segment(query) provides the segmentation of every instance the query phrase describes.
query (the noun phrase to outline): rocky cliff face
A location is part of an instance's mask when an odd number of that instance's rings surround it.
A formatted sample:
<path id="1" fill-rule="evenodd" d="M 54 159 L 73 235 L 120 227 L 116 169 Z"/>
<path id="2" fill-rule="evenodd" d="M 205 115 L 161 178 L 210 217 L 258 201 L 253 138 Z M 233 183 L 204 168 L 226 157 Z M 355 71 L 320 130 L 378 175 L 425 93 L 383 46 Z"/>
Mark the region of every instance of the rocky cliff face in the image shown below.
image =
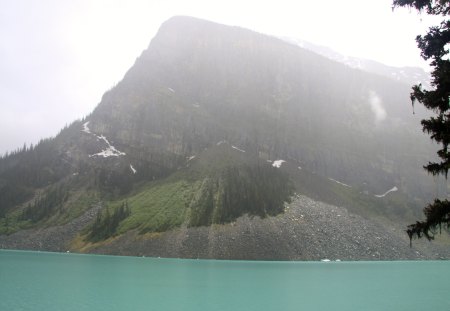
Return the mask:
<path id="1" fill-rule="evenodd" d="M 304 167 L 319 174 L 359 185 L 366 184 L 369 191 L 380 192 L 386 188 L 401 184 L 405 191 L 429 197 L 424 184 L 416 181 L 426 179 L 419 164 L 433 156 L 427 138 L 420 134 L 418 118 L 413 118 L 408 101 L 409 86 L 385 78 L 348 67 L 277 39 L 241 29 L 179 16 L 163 24 L 160 31 L 117 87 L 106 94 L 90 118 L 97 131 L 109 135 L 125 145 L 133 144 L 146 148 L 189 157 L 218 142 L 224 140 L 266 159 L 287 158 L 300 162 Z"/>
<path id="2" fill-rule="evenodd" d="M 45 227 L 71 228 L 70 224 L 95 206 L 101 206 L 98 213 L 76 228 L 58 247 L 82 250 L 138 254 L 143 247 L 143 254 L 192 257 L 205 245 L 230 245 L 224 248 L 214 246 L 200 257 L 243 258 L 243 246 L 235 247 L 234 241 L 247 238 L 230 224 L 235 222 L 258 226 L 251 239 L 268 245 L 256 248 L 251 258 L 319 258 L 321 244 L 316 243 L 311 252 L 304 249 L 307 241 L 293 242 L 310 221 L 293 222 L 283 206 L 295 192 L 334 206 L 342 206 L 353 214 L 383 223 L 414 220 L 425 201 L 435 195 L 437 189 L 420 167 L 434 154 L 427 138 L 420 133 L 418 118 L 413 118 L 408 104 L 409 86 L 348 67 L 278 39 L 235 27 L 230 27 L 188 17 L 175 17 L 166 22 L 120 83 L 104 94 L 101 102 L 92 114 L 62 130 L 57 137 L 41 142 L 38 146 L 17 152 L 0 160 L 0 232 L 9 234 L 25 229 L 30 233 Z M 275 248 L 277 232 L 283 230 L 283 222 L 284 218 L 293 234 L 280 237 L 289 243 Z M 376 252 L 364 255 L 358 247 L 357 255 L 335 255 L 344 258 L 368 258 Z M 333 218 L 329 236 L 339 235 L 338 228 L 342 226 Z M 22 244 L 9 244 L 23 231 L 4 238 L 3 247 Z M 184 237 L 185 231 L 200 235 L 198 244 Z M 305 197 L 297 206 L 313 207 Z M 380 257 L 389 258 L 387 251 L 379 249 Z M 349 240 L 358 235 L 369 242 L 369 236 L 356 233 Z M 286 247 L 290 242 L 297 246 L 288 251 Z M 406 258 L 406 252 L 393 258 Z M 320 221 L 321 226 L 330 226 L 327 222 Z M 340 244 L 352 243 L 345 238 Z M 224 242 L 220 234 L 224 229 Z"/>

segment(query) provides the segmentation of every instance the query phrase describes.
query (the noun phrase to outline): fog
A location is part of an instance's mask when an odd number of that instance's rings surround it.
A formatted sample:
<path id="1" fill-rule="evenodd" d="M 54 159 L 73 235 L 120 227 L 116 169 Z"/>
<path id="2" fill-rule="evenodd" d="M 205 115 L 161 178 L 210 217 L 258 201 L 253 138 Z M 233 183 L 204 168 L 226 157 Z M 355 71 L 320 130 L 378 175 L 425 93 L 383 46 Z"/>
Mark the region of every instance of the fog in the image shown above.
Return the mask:
<path id="1" fill-rule="evenodd" d="M 205 1 L 94 1 L 84 0 L 73 2 L 51 0 L 35 1 L 18 0 L 14 1 L 3 1 L 0 5 L 0 97 L 0 154 L 19 148 L 24 144 L 36 143 L 39 139 L 56 135 L 63 126 L 90 113 L 99 102 L 103 93 L 117 83 L 156 33 L 162 22 L 175 15 L 189 15 L 231 25 L 236 25 L 271 35 L 298 38 L 330 47 L 344 54 L 372 59 L 391 65 L 427 66 L 420 58 L 414 39 L 417 34 L 422 33 L 436 20 L 403 9 L 391 10 L 391 0 L 343 1 L 326 0 L 319 3 L 311 1 L 262 1 L 256 6 L 254 2 L 230 1 L 217 2 Z M 375 94 L 371 94 L 373 111 L 377 119 L 384 119 L 382 104 Z"/>

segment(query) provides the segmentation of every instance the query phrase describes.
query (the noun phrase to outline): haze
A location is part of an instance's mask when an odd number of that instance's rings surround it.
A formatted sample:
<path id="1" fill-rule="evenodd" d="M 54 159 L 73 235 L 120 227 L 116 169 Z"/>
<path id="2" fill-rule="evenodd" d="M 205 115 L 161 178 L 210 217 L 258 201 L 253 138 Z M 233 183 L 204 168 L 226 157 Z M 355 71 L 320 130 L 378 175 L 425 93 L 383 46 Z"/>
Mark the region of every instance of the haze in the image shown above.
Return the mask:
<path id="1" fill-rule="evenodd" d="M 427 66 L 420 58 L 414 38 L 437 21 L 427 16 L 399 9 L 392 11 L 391 0 L 341 1 L 275 1 L 245 2 L 234 0 L 218 2 L 196 0 L 192 1 L 94 1 L 82 0 L 74 2 L 52 0 L 34 1 L 17 0 L 13 1 L 3 1 L 0 5 L 0 97 L 1 120 L 0 125 L 0 154 L 54 135 L 65 125 L 90 113 L 99 102 L 103 93 L 120 81 L 126 71 L 149 43 L 163 21 L 175 15 L 189 15 L 221 23 L 240 26 L 271 35 L 298 38 L 330 47 L 344 54 L 377 60 L 390 65 L 403 66 Z"/>

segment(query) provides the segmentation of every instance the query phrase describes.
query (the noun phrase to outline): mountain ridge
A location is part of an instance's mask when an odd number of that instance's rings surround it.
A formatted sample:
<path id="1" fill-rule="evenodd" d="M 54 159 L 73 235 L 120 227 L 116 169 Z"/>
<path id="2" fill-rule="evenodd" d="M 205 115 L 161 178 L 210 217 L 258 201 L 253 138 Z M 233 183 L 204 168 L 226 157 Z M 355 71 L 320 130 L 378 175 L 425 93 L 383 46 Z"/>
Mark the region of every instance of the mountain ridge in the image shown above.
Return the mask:
<path id="1" fill-rule="evenodd" d="M 281 39 L 304 48 L 312 51 L 328 58 L 344 64 L 350 67 L 377 74 L 379 74 L 392 79 L 403 82 L 409 86 L 420 83 L 426 88 L 430 87 L 431 76 L 422 68 L 414 66 L 390 66 L 374 60 L 344 55 L 330 48 L 299 39 L 285 37 L 281 37 Z"/>
<path id="2" fill-rule="evenodd" d="M 6 236 L 2 245 L 8 245 L 21 230 L 40 230 L 46 227 L 67 225 L 102 203 L 95 217 L 76 233 L 72 246 L 73 251 L 101 249 L 109 239 L 125 242 L 120 238 L 135 231 L 137 240 L 148 234 L 155 236 L 176 230 L 196 232 L 197 228 L 220 228 L 249 216 L 250 225 L 259 218 L 264 222 L 284 216 L 286 204 L 299 193 L 332 205 L 339 205 L 360 217 L 390 223 L 415 218 L 426 200 L 434 195 L 433 185 L 417 163 L 430 158 L 429 143 L 413 119 L 406 117 L 409 88 L 376 75 L 367 74 L 277 39 L 237 27 L 231 27 L 187 17 L 175 17 L 164 23 L 155 37 L 118 84 L 104 94 L 100 103 L 89 116 L 68 126 L 55 138 L 0 159 L 0 232 L 12 235 L 10 241 Z M 442 191 L 446 194 L 446 186 L 441 184 Z M 385 192 L 396 187 L 397 192 Z M 228 257 L 244 256 L 236 253 Z"/>

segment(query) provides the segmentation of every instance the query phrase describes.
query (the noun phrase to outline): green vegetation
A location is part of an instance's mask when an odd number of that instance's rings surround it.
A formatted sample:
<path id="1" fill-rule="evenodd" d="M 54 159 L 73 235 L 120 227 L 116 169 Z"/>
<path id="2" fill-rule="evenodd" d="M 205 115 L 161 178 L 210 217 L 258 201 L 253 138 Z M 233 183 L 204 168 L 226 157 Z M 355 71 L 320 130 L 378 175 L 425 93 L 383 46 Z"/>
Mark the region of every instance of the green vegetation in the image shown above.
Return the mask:
<path id="1" fill-rule="evenodd" d="M 76 218 L 80 216 L 87 210 L 100 201 L 100 197 L 98 192 L 90 190 L 82 189 L 75 191 L 70 191 L 69 199 L 65 203 L 62 209 L 57 209 L 53 215 L 48 218 L 44 220 L 46 226 L 59 225 L 63 225 Z"/>
<path id="2" fill-rule="evenodd" d="M 60 210 L 63 208 L 64 203 L 68 200 L 69 194 L 66 186 L 62 185 L 58 185 L 48 189 L 42 196 L 40 195 L 31 205 L 31 203 L 23 210 L 19 220 L 28 220 L 34 223 L 46 218 L 50 217 L 57 209 Z"/>
<path id="3" fill-rule="evenodd" d="M 8 211 L 13 207 L 19 204 L 32 198 L 33 194 L 33 190 L 27 187 L 25 187 L 5 181 L 3 186 L 0 184 L 0 219 L 5 217 Z"/>
<path id="4" fill-rule="evenodd" d="M 189 226 L 201 226 L 210 225 L 214 223 L 226 223 L 234 220 L 243 214 L 247 214 L 260 217 L 271 216 L 281 213 L 284 209 L 284 202 L 288 201 L 293 192 L 293 188 L 290 183 L 288 176 L 270 165 L 264 164 L 265 165 L 243 166 L 231 166 L 224 169 L 219 175 L 214 178 L 205 178 L 199 191 L 201 195 L 198 200 L 191 203 L 191 216 Z"/>
<path id="5" fill-rule="evenodd" d="M 102 211 L 98 212 L 96 219 L 93 224 L 89 234 L 86 239 L 92 242 L 97 242 L 105 239 L 115 235 L 120 222 L 130 215 L 130 210 L 127 202 L 123 202 L 119 208 L 114 209 L 112 215 L 108 207 L 103 213 Z"/>
<path id="6" fill-rule="evenodd" d="M 80 216 L 95 203 L 99 202 L 99 196 L 97 192 L 80 189 L 82 190 L 63 192 L 64 187 L 60 186 L 58 187 L 52 187 L 39 196 L 34 200 L 32 200 L 22 208 L 16 209 L 9 212 L 4 217 L 0 218 L 0 234 L 10 234 L 22 229 L 26 229 L 45 226 L 63 225 Z"/>
<path id="7" fill-rule="evenodd" d="M 18 219 L 18 215 L 12 214 L 8 215 L 6 215 L 2 218 L 0 218 L 0 234 L 11 234 L 21 229 L 25 229 L 30 227 L 31 225 L 29 221 L 19 221 Z"/>
<path id="8" fill-rule="evenodd" d="M 421 55 L 424 60 L 431 60 L 430 64 L 433 68 L 431 75 L 431 90 L 424 90 L 420 84 L 412 87 L 411 98 L 413 107 L 416 101 L 436 114 L 432 117 L 422 120 L 423 131 L 431 135 L 431 139 L 439 144 L 442 148 L 436 152 L 440 160 L 427 163 L 424 168 L 433 175 L 442 175 L 447 178 L 450 167 L 450 154 L 449 150 L 450 142 L 450 64 L 449 56 L 450 30 L 450 0 L 444 0 L 436 1 L 432 0 L 393 0 L 394 7 L 406 7 L 413 8 L 420 12 L 424 11 L 428 14 L 442 17 L 441 23 L 437 26 L 430 27 L 426 35 L 416 37 L 417 44 L 421 51 Z M 430 204 L 423 210 L 427 220 L 417 222 L 408 226 L 407 233 L 410 239 L 424 236 L 429 240 L 433 239 L 436 233 L 441 230 L 442 225 L 450 230 L 450 201 L 435 199 L 434 203 Z"/>
<path id="9" fill-rule="evenodd" d="M 135 195 L 128 197 L 128 203 L 131 209 L 131 215 L 122 223 L 118 230 L 120 234 L 132 229 L 137 229 L 140 233 L 153 232 L 162 232 L 180 226 L 184 221 L 187 205 L 193 193 L 192 189 L 195 189 L 196 184 L 191 184 L 184 180 L 172 181 L 168 180 L 161 182 L 152 183 Z"/>
<path id="10" fill-rule="evenodd" d="M 36 146 L 24 147 L 0 158 L 0 217 L 4 216 L 9 210 L 19 204 L 23 203 L 32 198 L 35 189 L 41 188 L 59 181 L 63 176 L 67 174 L 67 165 L 62 162 L 54 140 L 52 139 L 46 139 L 39 142 Z"/>
<path id="11" fill-rule="evenodd" d="M 414 122 L 406 118 L 401 108 L 409 87 L 381 77 L 352 69 L 280 40 L 241 29 L 218 25 L 200 30 L 195 21 L 182 19 L 187 25 L 177 30 L 177 40 L 171 40 L 175 33 L 165 33 L 171 29 L 164 27 L 119 84 L 105 94 L 93 113 L 84 120 L 75 122 L 61 131 L 55 138 L 42 141 L 36 147 L 26 147 L 0 158 L 0 232 L 11 232 L 19 228 L 40 227 L 66 223 L 79 216 L 94 203 L 101 201 L 106 207 L 82 238 L 97 242 L 133 230 L 141 233 L 166 231 L 183 226 L 204 226 L 230 222 L 245 214 L 261 217 L 280 214 L 294 190 L 318 200 L 347 207 L 352 211 L 367 215 L 403 215 L 404 207 L 414 200 L 430 197 L 430 182 L 415 165 L 432 153 L 427 141 L 413 131 Z M 387 184 L 401 186 L 408 199 L 397 193 L 379 200 L 364 194 L 365 189 L 373 191 L 385 188 Z M 386 111 L 386 119 L 377 121 L 370 109 L 372 95 L 381 100 Z M 93 157 L 106 147 L 106 140 L 123 153 L 116 157 Z M 328 180 L 328 175 L 365 188 L 348 189 Z M 281 168 L 274 168 L 266 160 L 286 159 Z M 122 211 L 122 204 L 126 201 L 128 206 Z M 83 126 L 88 121 L 89 129 Z"/>
<path id="12" fill-rule="evenodd" d="M 115 213 L 110 211 L 99 216 L 96 222 L 99 233 L 93 233 L 93 227 L 88 235 L 88 240 L 97 241 L 108 238 L 117 234 L 121 234 L 133 229 L 142 234 L 149 232 L 162 232 L 182 226 L 205 226 L 230 222 L 245 214 L 262 217 L 280 214 L 284 209 L 284 202 L 288 201 L 293 193 L 293 188 L 287 175 L 281 171 L 264 162 L 251 164 L 251 157 L 242 155 L 230 147 L 215 146 L 192 162 L 192 166 L 179 171 L 162 180 L 144 185 L 133 194 L 126 197 L 127 203 L 130 213 L 111 228 L 106 229 L 105 220 Z M 121 200 L 110 202 L 108 210 L 116 211 L 120 208 Z"/>

